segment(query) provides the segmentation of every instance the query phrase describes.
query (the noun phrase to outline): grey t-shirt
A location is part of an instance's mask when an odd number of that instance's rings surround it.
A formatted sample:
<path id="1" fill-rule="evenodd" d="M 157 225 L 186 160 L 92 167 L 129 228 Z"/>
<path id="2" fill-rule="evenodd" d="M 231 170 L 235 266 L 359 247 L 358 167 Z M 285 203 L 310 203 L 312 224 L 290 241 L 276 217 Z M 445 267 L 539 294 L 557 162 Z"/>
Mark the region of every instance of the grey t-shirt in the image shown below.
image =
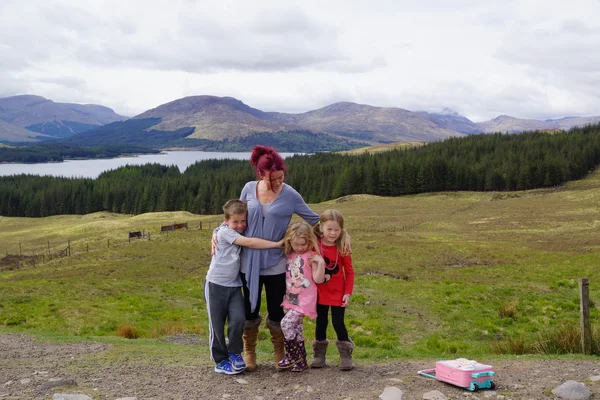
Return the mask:
<path id="1" fill-rule="evenodd" d="M 207 273 L 206 280 L 212 283 L 228 287 L 241 287 L 242 283 L 240 275 L 240 255 L 241 247 L 232 243 L 241 236 L 238 232 L 224 225 L 217 233 L 217 249 L 211 261 L 210 267 Z"/>

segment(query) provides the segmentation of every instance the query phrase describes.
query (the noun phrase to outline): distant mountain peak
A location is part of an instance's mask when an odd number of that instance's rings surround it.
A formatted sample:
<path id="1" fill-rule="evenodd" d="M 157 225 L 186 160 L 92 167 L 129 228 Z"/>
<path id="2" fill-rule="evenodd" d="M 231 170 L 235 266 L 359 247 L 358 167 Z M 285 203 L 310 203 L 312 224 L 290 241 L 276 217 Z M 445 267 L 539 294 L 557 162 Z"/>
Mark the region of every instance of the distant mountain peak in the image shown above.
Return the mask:
<path id="1" fill-rule="evenodd" d="M 53 103 L 52 100 L 47 99 L 41 96 L 25 94 L 23 95 L 18 95 L 4 98 L 0 99 L 5 109 L 19 109 L 23 107 L 31 106 L 42 103 Z"/>
<path id="2" fill-rule="evenodd" d="M 110 108 L 99 105 L 55 102 L 41 96 L 25 94 L 0 99 L 0 120 L 13 126 L 10 130 L 13 138 L 15 134 L 23 136 L 21 131 L 15 128 L 21 128 L 36 133 L 35 136 L 64 137 L 112 122 L 127 118 L 117 114 Z M 9 126 L 5 126 L 3 137 L 8 137 Z"/>
<path id="3" fill-rule="evenodd" d="M 240 112 L 263 118 L 267 114 L 262 111 L 251 107 L 239 100 L 232 97 L 222 97 L 210 95 L 198 95 L 196 96 L 189 96 L 171 101 L 149 110 L 134 117 L 135 118 L 162 117 L 171 114 L 183 114 L 187 115 L 202 114 L 214 110 L 221 110 L 217 113 L 221 113 L 228 111 Z M 168 119 L 163 119 L 163 127 Z"/>
<path id="4" fill-rule="evenodd" d="M 433 112 L 433 114 L 442 115 L 444 115 L 457 117 L 461 117 L 463 116 L 454 110 L 446 107 L 445 107 L 440 110 L 441 111 Z"/>

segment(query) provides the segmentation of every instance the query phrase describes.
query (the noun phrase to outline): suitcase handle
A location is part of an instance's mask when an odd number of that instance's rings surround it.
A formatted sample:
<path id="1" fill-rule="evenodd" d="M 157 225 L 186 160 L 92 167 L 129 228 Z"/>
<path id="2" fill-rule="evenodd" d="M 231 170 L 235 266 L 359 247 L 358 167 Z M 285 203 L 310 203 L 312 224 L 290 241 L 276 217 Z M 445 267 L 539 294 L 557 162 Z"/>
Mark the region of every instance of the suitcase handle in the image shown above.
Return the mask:
<path id="1" fill-rule="evenodd" d="M 491 371 L 485 371 L 487 372 L 472 373 L 471 376 L 473 378 L 477 378 L 475 379 L 482 377 L 495 376 L 495 372 Z"/>
<path id="2" fill-rule="evenodd" d="M 425 369 L 427 370 L 422 370 L 418 371 L 418 374 L 422 375 L 429 378 L 436 379 L 437 379 L 436 376 L 431 374 L 432 373 L 436 374 L 435 373 L 435 369 Z"/>

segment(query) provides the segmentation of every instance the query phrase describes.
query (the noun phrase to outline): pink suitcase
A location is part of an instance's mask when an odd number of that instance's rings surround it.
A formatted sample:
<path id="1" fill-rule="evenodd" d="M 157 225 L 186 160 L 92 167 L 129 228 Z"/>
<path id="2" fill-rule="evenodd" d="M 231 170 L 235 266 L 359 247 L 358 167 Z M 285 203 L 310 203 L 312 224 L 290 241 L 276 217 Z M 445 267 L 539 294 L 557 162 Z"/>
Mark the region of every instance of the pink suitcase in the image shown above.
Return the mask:
<path id="1" fill-rule="evenodd" d="M 476 391 L 480 389 L 494 389 L 496 386 L 492 378 L 496 375 L 492 366 L 479 363 L 475 361 L 463 358 L 459 358 L 454 360 L 442 360 L 436 362 L 436 368 L 426 370 L 418 371 L 419 374 L 461 387 L 471 391 Z"/>

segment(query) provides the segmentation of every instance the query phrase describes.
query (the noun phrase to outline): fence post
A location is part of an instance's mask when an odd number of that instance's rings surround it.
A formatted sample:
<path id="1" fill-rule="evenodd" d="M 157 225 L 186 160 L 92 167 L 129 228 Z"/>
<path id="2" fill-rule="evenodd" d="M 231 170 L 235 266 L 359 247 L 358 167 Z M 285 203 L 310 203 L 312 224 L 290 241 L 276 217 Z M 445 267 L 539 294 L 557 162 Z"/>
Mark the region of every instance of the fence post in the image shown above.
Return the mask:
<path id="1" fill-rule="evenodd" d="M 110 239 L 107 239 L 107 246 L 109 249 L 110 245 Z"/>
<path id="2" fill-rule="evenodd" d="M 68 240 L 68 256 L 71 256 L 71 249 L 70 240 Z"/>
<path id="3" fill-rule="evenodd" d="M 50 243 L 48 240 L 47 244 L 48 250 L 48 255 L 50 258 Z"/>
<path id="4" fill-rule="evenodd" d="M 592 346 L 591 327 L 589 311 L 589 283 L 587 278 L 579 278 L 580 300 L 580 312 L 581 334 L 581 340 L 582 350 L 584 354 L 588 355 L 592 355 Z"/>
<path id="5" fill-rule="evenodd" d="M 21 242 L 19 242 L 19 246 L 20 250 L 19 255 L 22 256 L 22 247 Z"/>

